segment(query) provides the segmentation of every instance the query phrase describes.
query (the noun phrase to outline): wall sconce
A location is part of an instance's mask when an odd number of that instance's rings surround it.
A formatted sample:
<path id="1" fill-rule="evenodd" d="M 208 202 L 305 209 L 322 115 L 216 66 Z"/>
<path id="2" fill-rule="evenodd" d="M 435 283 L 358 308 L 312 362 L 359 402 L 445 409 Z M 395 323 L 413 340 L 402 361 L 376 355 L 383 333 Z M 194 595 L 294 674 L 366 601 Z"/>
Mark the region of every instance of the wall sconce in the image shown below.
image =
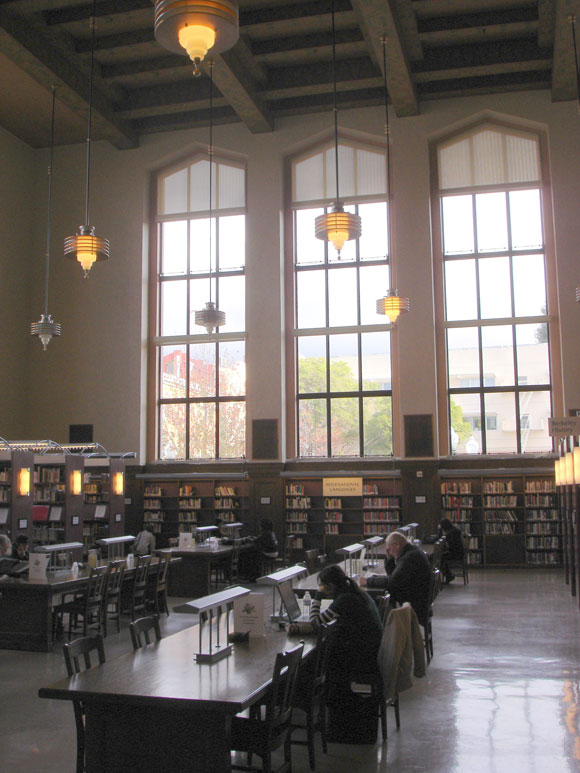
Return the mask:
<path id="1" fill-rule="evenodd" d="M 31 472 L 30 468 L 21 468 L 19 472 L 18 479 L 18 492 L 20 496 L 29 496 L 31 487 Z"/>
<path id="2" fill-rule="evenodd" d="M 82 490 L 82 474 L 80 470 L 74 470 L 71 472 L 70 487 L 71 493 L 76 496 L 80 495 Z"/>
<path id="3" fill-rule="evenodd" d="M 554 461 L 554 465 L 555 485 L 557 489 L 561 484 L 560 475 L 560 460 L 559 458 Z"/>
<path id="4" fill-rule="evenodd" d="M 566 481 L 566 485 L 574 485 L 574 460 L 573 453 L 569 451 L 565 456 Z"/>
<path id="5" fill-rule="evenodd" d="M 116 495 L 124 495 L 124 472 L 117 472 L 113 474 L 112 487 L 113 493 Z"/>
<path id="6" fill-rule="evenodd" d="M 580 447 L 575 447 L 573 453 L 574 482 L 576 485 L 580 485 Z"/>

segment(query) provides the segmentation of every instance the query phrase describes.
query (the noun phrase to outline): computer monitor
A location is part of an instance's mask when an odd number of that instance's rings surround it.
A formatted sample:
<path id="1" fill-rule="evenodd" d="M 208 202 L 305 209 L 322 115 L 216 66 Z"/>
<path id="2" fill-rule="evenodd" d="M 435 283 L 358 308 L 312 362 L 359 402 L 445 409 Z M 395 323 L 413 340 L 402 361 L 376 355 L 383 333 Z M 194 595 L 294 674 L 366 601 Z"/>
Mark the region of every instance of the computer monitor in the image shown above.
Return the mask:
<path id="1" fill-rule="evenodd" d="M 293 622 L 300 619 L 302 615 L 302 611 L 295 594 L 292 589 L 290 582 L 283 582 L 277 586 L 289 621 Z"/>

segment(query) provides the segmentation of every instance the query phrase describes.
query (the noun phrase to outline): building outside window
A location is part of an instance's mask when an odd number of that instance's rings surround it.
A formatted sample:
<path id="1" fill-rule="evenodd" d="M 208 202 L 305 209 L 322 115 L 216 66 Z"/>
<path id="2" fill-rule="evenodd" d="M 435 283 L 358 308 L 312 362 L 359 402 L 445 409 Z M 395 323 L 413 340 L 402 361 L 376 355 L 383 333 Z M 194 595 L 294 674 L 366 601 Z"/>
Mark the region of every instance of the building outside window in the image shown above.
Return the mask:
<path id="1" fill-rule="evenodd" d="M 245 170 L 240 165 L 214 157 L 211 223 L 209 216 L 209 159 L 201 154 L 176 167 L 161 172 L 157 178 L 156 245 L 155 255 L 156 299 L 150 365 L 156 376 L 155 416 L 156 436 L 155 456 L 160 459 L 211 459 L 240 458 L 245 455 L 246 432 L 245 315 Z M 210 299 L 226 314 L 226 324 L 209 335 L 205 329 L 195 324 L 195 312 L 204 308 Z"/>
<path id="2" fill-rule="evenodd" d="M 333 246 L 315 238 L 315 218 L 329 209 L 336 192 L 334 156 L 334 143 L 329 143 L 292 161 L 293 264 L 294 284 L 292 367 L 296 395 L 295 414 L 289 423 L 296 426 L 296 452 L 298 457 L 353 457 L 384 456 L 392 454 L 392 385 L 390 332 L 385 318 L 376 314 L 376 301 L 389 287 L 389 264 L 387 232 L 386 163 L 384 149 L 341 139 L 339 147 L 340 194 L 347 211 L 359 213 L 362 221 L 361 239 L 346 242 L 339 256 Z"/>
<path id="3" fill-rule="evenodd" d="M 444 310 L 440 310 L 444 326 L 450 442 L 452 453 L 504 453 L 551 452 L 552 442 L 547 433 L 547 418 L 552 415 L 552 388 L 548 300 L 547 263 L 554 258 L 547 253 L 544 223 L 546 219 L 540 138 L 537 134 L 487 121 L 437 144 L 438 203 L 437 212 L 440 229 Z"/>

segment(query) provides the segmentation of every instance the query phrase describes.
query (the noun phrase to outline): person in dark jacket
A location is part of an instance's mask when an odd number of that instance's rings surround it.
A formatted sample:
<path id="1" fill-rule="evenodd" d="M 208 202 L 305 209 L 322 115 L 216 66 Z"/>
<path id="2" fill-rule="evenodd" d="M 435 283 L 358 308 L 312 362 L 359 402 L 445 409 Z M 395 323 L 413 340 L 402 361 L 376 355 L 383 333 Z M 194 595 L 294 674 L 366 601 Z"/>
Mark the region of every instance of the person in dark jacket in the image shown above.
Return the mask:
<path id="1" fill-rule="evenodd" d="M 412 543 L 400 532 L 391 532 L 386 541 L 386 552 L 385 565 L 386 575 L 374 575 L 367 578 L 361 578 L 361 585 L 365 585 L 370 588 L 380 588 L 389 592 L 393 601 L 402 604 L 408 601 L 414 609 L 420 624 L 424 626 L 427 622 L 429 610 L 429 599 L 432 574 L 432 568 L 428 558 L 424 551 Z"/>
<path id="2" fill-rule="evenodd" d="M 463 560 L 464 552 L 463 536 L 461 530 L 448 519 L 444 517 L 439 524 L 439 534 L 445 538 L 445 546 L 441 562 L 441 568 L 446 585 L 456 578 L 449 568 L 449 560 Z"/>

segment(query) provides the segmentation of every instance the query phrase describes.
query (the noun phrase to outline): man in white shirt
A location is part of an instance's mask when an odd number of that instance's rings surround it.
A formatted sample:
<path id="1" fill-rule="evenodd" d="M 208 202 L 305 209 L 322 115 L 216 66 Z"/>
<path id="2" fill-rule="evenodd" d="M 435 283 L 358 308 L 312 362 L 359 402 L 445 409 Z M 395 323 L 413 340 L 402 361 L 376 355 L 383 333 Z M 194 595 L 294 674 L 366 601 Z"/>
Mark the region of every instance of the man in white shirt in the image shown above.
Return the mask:
<path id="1" fill-rule="evenodd" d="M 133 544 L 133 549 L 136 554 L 140 556 L 151 555 L 155 549 L 155 537 L 150 528 L 146 526 L 139 532 Z"/>

